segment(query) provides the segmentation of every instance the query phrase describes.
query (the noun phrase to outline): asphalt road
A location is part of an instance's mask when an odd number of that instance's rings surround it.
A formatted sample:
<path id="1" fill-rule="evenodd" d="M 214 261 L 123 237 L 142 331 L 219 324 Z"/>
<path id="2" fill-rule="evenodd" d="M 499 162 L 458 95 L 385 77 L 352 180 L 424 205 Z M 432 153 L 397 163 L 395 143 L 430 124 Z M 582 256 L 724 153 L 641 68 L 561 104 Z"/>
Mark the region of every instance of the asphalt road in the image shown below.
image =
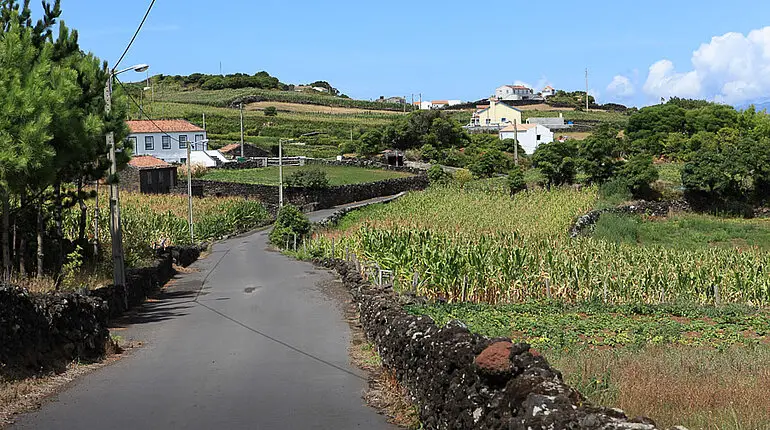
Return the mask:
<path id="1" fill-rule="evenodd" d="M 267 250 L 267 231 L 262 231 L 216 244 L 212 253 L 192 266 L 197 272 L 179 276 L 157 299 L 146 304 L 114 334 L 144 342 L 144 346 L 122 359 L 79 380 L 52 400 L 45 402 L 39 411 L 19 417 L 13 428 L 62 429 L 393 429 L 383 417 L 363 403 L 362 394 L 366 386 L 366 375 L 349 364 L 348 352 L 350 330 L 328 285 L 334 279 L 330 273 Z M 328 213 L 311 214 L 316 219 Z"/>

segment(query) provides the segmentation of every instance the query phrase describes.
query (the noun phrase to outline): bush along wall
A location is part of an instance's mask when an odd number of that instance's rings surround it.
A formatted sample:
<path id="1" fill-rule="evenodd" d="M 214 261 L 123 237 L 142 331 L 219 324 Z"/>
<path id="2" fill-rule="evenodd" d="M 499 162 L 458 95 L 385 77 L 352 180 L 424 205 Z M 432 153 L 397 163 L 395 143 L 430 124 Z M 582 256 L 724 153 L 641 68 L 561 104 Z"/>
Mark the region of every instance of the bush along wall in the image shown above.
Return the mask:
<path id="1" fill-rule="evenodd" d="M 561 374 L 527 344 L 515 344 L 509 339 L 491 339 L 471 333 L 461 322 L 454 321 L 440 328 L 428 317 L 411 315 L 404 308 L 404 297 L 397 297 L 391 289 L 372 286 L 348 263 L 338 260 L 318 260 L 314 263 L 337 271 L 359 307 L 362 326 L 368 338 L 376 345 L 384 366 L 394 371 L 418 407 L 422 424 L 429 429 L 594 429 L 655 430 L 655 422 L 646 418 L 630 419 L 620 410 L 594 406 L 586 402 L 581 394 L 564 383 Z"/>
<path id="2" fill-rule="evenodd" d="M 691 211 L 690 204 L 685 200 L 672 200 L 655 202 L 642 201 L 613 208 L 600 209 L 592 211 L 578 218 L 570 229 L 570 235 L 574 238 L 586 231 L 594 228 L 602 214 L 609 213 L 624 215 L 647 215 L 653 217 L 663 217 L 667 215 L 671 212 L 687 212 Z"/>
<path id="3" fill-rule="evenodd" d="M 88 296 L 72 293 L 54 293 L 35 295 L 22 288 L 8 285 L 0 285 L 0 369 L 60 370 L 74 360 L 97 360 L 104 357 L 109 339 L 108 320 L 119 316 L 132 307 L 139 305 L 150 295 L 159 289 L 175 275 L 173 264 L 184 266 L 191 264 L 200 256 L 201 247 L 186 247 L 182 248 L 169 248 L 159 252 L 155 264 L 150 267 L 126 270 L 127 288 L 111 286 L 92 291 Z"/>

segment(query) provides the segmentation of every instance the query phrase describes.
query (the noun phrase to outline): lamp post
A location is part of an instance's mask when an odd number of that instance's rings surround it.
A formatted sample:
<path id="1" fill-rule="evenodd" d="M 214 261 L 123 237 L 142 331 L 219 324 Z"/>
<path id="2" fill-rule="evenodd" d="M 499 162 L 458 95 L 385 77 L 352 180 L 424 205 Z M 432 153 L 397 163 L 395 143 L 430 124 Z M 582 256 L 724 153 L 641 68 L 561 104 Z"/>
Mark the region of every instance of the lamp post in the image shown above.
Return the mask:
<path id="1" fill-rule="evenodd" d="M 106 143 L 109 150 L 110 167 L 109 171 L 110 201 L 109 205 L 110 209 L 110 231 L 112 246 L 113 270 L 113 285 L 125 288 L 126 284 L 120 215 L 119 193 L 116 175 L 117 171 L 116 154 L 114 134 L 111 130 L 106 137 Z M 128 71 L 144 72 L 150 67 L 145 64 L 140 64 L 118 71 L 110 70 L 110 74 L 105 86 L 104 96 L 105 100 L 105 111 L 108 115 L 111 113 L 112 93 L 112 87 L 115 76 Z M 126 303 L 128 299 L 128 295 L 126 293 Z"/>

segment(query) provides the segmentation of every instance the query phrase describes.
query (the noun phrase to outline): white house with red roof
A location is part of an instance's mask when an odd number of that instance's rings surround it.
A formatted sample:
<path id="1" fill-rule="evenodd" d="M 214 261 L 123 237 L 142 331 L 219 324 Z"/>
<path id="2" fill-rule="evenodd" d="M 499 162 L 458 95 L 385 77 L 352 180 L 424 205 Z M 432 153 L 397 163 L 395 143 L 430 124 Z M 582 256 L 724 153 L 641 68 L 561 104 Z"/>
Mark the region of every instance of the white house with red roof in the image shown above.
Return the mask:
<path id="1" fill-rule="evenodd" d="M 127 138 L 128 144 L 133 150 L 134 156 L 149 155 L 170 163 L 185 163 L 187 159 L 187 144 L 191 145 L 191 150 L 207 152 L 207 134 L 205 130 L 185 120 L 143 120 L 139 121 L 126 121 L 131 134 Z"/>
<path id="2" fill-rule="evenodd" d="M 552 96 L 556 94 L 556 90 L 551 86 L 549 85 L 544 88 L 540 93 L 543 98 L 547 98 Z"/>
<path id="3" fill-rule="evenodd" d="M 543 125 L 537 124 L 529 124 L 511 123 L 498 132 L 501 140 L 518 138 L 519 143 L 528 155 L 532 155 L 539 145 L 545 143 L 550 143 L 554 141 L 554 135 L 552 131 Z"/>

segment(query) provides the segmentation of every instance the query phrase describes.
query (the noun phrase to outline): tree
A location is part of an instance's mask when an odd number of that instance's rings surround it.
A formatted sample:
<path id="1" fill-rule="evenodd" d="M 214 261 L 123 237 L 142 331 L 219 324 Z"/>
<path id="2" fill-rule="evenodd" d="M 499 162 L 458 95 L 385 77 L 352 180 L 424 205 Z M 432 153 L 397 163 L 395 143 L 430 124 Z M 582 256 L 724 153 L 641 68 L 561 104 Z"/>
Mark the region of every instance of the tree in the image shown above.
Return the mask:
<path id="1" fill-rule="evenodd" d="M 577 159 L 578 150 L 575 144 L 572 140 L 567 140 L 563 142 L 555 141 L 551 143 L 541 144 L 536 150 L 532 158 L 533 166 L 541 170 L 547 181 L 548 186 L 558 186 L 573 183 L 576 175 Z"/>
<path id="2" fill-rule="evenodd" d="M 618 136 L 619 130 L 612 126 L 607 124 L 602 124 L 597 131 L 579 144 L 579 151 L 580 163 L 589 183 L 594 183 L 601 184 L 611 179 L 615 174 L 621 163 L 618 159 L 621 145 Z"/>
<path id="3" fill-rule="evenodd" d="M 265 107 L 264 111 L 264 115 L 268 117 L 274 117 L 278 115 L 277 108 L 272 106 L 267 106 L 269 107 Z"/>
<path id="4" fill-rule="evenodd" d="M 51 56 L 53 47 L 49 44 L 37 46 L 35 33 L 20 22 L 21 15 L 13 14 L 0 35 L 0 195 L 2 202 L 2 233 L 3 279 L 8 281 L 12 266 L 9 237 L 10 227 L 11 196 L 21 194 L 32 175 L 50 165 L 55 151 L 49 146 L 51 122 L 56 101 L 61 97 L 56 91 L 51 80 L 54 75 L 62 80 L 66 79 L 65 73 L 53 67 Z M 4 17 L 10 11 L 3 9 Z"/>
<path id="5" fill-rule="evenodd" d="M 488 150 L 479 155 L 467 168 L 478 178 L 486 178 L 491 177 L 495 174 L 507 171 L 511 165 L 511 160 L 504 154 L 500 151 L 496 150 Z"/>
<path id="6" fill-rule="evenodd" d="M 654 167 L 652 156 L 641 154 L 635 156 L 621 166 L 616 176 L 620 179 L 623 180 L 634 197 L 640 198 L 649 195 L 651 190 L 650 185 L 659 179 L 659 171 Z"/>
<path id="7" fill-rule="evenodd" d="M 527 189 L 527 185 L 525 179 L 523 170 L 519 166 L 515 166 L 509 173 L 508 177 L 507 182 L 511 195 L 515 195 L 516 194 Z"/>
<path id="8" fill-rule="evenodd" d="M 383 145 L 382 144 L 383 137 L 380 131 L 376 129 L 373 129 L 363 134 L 360 140 L 358 147 L 358 154 L 365 156 L 370 156 L 374 155 L 378 153 L 382 150 Z"/>

